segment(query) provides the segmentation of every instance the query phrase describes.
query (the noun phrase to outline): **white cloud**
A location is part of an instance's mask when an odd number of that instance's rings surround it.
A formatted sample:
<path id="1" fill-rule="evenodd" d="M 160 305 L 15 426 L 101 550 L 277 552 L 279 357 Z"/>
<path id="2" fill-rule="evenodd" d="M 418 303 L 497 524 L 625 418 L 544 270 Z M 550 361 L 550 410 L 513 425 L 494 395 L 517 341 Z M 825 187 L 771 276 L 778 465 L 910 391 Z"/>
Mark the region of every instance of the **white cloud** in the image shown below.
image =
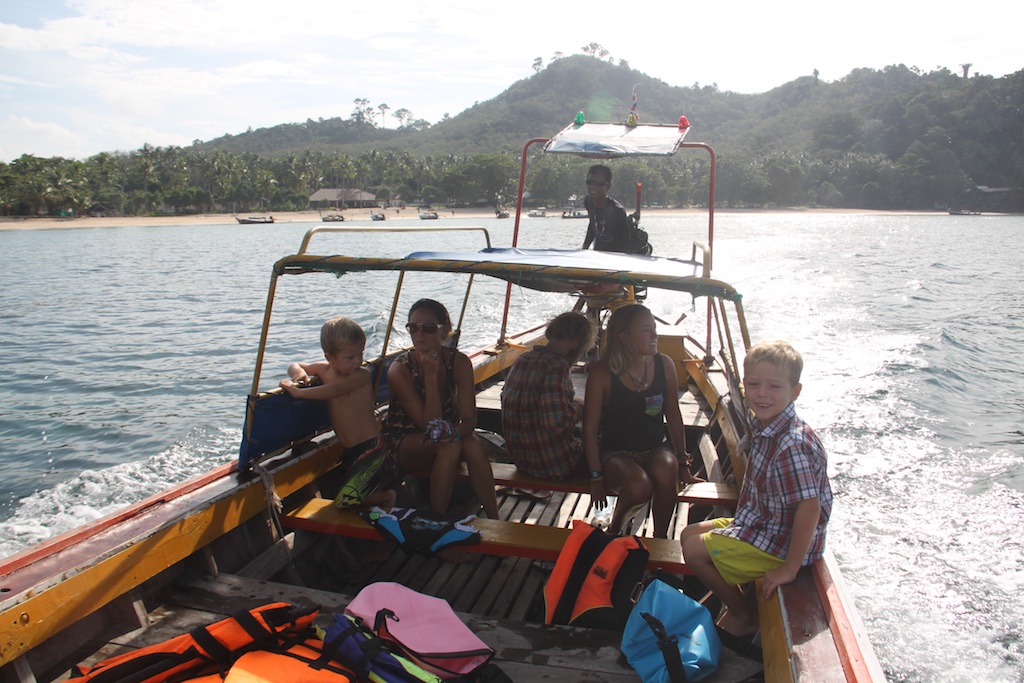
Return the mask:
<path id="1" fill-rule="evenodd" d="M 86 147 L 79 146 L 76 133 L 56 123 L 34 121 L 25 117 L 8 115 L 3 120 L 1 125 L 4 133 L 0 138 L 0 159 L 9 160 L 19 157 L 23 154 L 34 154 L 38 156 L 59 156 L 74 157 L 79 156 Z M 37 152 L 36 149 L 41 150 L 64 149 L 64 153 Z M 26 147 L 25 140 L 33 141 L 34 147 Z"/>
<path id="2" fill-rule="evenodd" d="M 530 76 L 535 56 L 547 63 L 555 52 L 576 54 L 585 43 L 597 42 L 635 68 L 672 85 L 717 84 L 723 90 L 762 92 L 818 69 L 823 80 L 836 80 L 858 67 L 880 68 L 898 62 L 928 70 L 942 66 L 958 72 L 960 62 L 974 61 L 973 71 L 999 76 L 1022 68 L 1016 33 L 1024 15 L 1024 4 L 1007 0 L 988 5 L 986 13 L 971 13 L 949 0 L 937 0 L 926 8 L 869 0 L 842 9 L 803 0 L 772 4 L 745 2 L 722 5 L 683 5 L 656 0 L 640 5 L 612 5 L 604 9 L 530 0 L 495 5 L 472 0 L 440 0 L 436 2 L 340 3 L 335 0 L 301 0 L 285 5 L 267 0 L 182 0 L 161 4 L 124 0 L 56 0 L 38 5 L 39 18 L 30 23 L 0 3 L 0 116 L 33 124 L 16 136 L 5 134 L 5 154 L 74 155 L 112 149 L 135 149 L 145 142 L 162 146 L 310 118 L 348 115 L 357 96 L 411 110 L 416 117 L 434 121 L 496 95 L 517 80 Z M 58 130 L 67 132 L 77 143 L 69 148 Z"/>

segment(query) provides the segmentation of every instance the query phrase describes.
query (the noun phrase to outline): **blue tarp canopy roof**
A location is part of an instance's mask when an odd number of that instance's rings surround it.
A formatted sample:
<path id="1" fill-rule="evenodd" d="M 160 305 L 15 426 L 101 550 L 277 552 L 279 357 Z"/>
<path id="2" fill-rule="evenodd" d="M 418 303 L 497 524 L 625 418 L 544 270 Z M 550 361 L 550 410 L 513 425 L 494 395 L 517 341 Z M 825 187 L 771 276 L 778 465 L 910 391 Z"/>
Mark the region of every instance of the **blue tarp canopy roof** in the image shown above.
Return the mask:
<path id="1" fill-rule="evenodd" d="M 589 123 L 571 124 L 558 133 L 545 144 L 544 151 L 554 153 L 570 153 L 588 157 L 605 158 L 638 155 L 670 155 L 675 153 L 689 129 L 667 124 L 638 124 L 634 126 L 618 123 Z"/>

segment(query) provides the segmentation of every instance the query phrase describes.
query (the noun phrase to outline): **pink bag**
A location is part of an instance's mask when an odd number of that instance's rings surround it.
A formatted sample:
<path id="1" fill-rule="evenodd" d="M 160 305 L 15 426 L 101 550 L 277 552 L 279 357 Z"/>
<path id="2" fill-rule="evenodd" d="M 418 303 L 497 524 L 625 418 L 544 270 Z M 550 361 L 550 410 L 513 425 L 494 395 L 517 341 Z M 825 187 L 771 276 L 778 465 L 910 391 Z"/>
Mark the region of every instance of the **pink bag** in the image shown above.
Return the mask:
<path id="1" fill-rule="evenodd" d="M 495 652 L 468 629 L 445 600 L 422 594 L 397 583 L 389 582 L 376 582 L 363 588 L 344 611 L 348 614 L 361 619 L 375 634 L 400 646 L 405 655 L 427 670 L 444 677 L 466 675 L 487 664 Z"/>

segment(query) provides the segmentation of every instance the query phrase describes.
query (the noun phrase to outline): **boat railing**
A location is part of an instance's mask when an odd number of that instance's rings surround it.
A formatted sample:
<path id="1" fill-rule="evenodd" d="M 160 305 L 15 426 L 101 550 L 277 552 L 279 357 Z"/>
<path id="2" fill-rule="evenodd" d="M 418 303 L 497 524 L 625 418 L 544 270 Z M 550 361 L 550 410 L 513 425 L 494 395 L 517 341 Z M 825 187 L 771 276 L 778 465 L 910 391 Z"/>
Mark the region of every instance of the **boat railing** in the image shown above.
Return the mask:
<path id="1" fill-rule="evenodd" d="M 479 232 L 483 234 L 487 249 L 492 246 L 489 232 L 486 228 L 478 226 L 426 227 L 330 227 L 320 226 L 309 229 L 304 236 L 298 252 L 299 256 L 307 252 L 309 244 L 314 235 L 320 233 L 340 233 L 363 232 L 372 233 L 395 232 Z"/>
<path id="2" fill-rule="evenodd" d="M 650 149 L 637 153 L 641 155 L 652 155 L 665 156 L 673 154 L 679 149 L 698 149 L 706 151 L 709 156 L 709 169 L 707 242 L 701 247 L 703 254 L 704 277 L 710 277 L 713 261 L 714 223 L 716 196 L 717 155 L 710 145 L 700 142 L 683 142 L 687 129 L 676 127 L 679 133 L 673 143 L 656 150 Z M 588 146 L 576 147 L 569 145 L 566 149 L 552 150 L 548 144 L 570 129 L 580 129 L 587 122 L 576 122 L 552 138 L 532 138 L 524 144 L 520 158 L 520 168 L 516 212 L 513 230 L 512 246 L 517 248 L 523 208 L 527 164 L 530 148 L 535 145 L 543 144 L 545 153 L 565 153 L 586 158 L 597 158 L 604 159 L 630 155 L 613 151 L 614 147 L 601 151 L 596 150 Z M 508 282 L 498 344 L 503 344 L 506 337 L 512 284 Z M 707 340 L 710 347 L 712 336 L 712 302 L 710 297 L 707 306 Z M 642 128 L 658 129 L 662 131 L 671 130 L 674 126 L 666 124 L 648 124 Z M 696 249 L 692 258 L 696 256 Z M 639 207 L 639 194 L 637 211 Z"/>
<path id="3" fill-rule="evenodd" d="M 437 232 L 477 232 L 482 234 L 487 248 L 491 248 L 491 239 L 488 229 L 478 226 L 434 227 L 426 228 L 396 227 L 335 227 L 319 226 L 309 229 L 304 235 L 297 255 L 306 255 L 311 241 L 314 235 L 324 233 L 352 233 L 356 232 L 375 233 L 400 233 L 407 232 L 414 233 Z M 258 391 L 262 365 L 265 354 L 267 339 L 279 272 L 275 265 L 268 293 L 263 323 L 250 395 L 256 395 Z M 399 273 L 399 280 L 382 348 L 381 357 L 386 355 L 396 312 L 396 308 L 401 288 L 403 273 Z M 471 274 L 455 334 L 458 335 L 467 309 L 469 292 L 472 286 L 472 276 Z"/>
<path id="4" fill-rule="evenodd" d="M 240 451 L 240 467 L 245 470 L 251 462 L 283 451 L 329 430 L 330 425 L 325 406 L 320 402 L 293 402 L 277 388 L 260 393 L 259 387 L 267 345 L 279 271 L 275 264 L 268 293 L 251 390 L 247 399 L 246 414 Z M 476 226 L 430 227 L 339 227 L 319 226 L 309 229 L 304 235 L 297 256 L 308 256 L 310 244 L 315 235 L 326 233 L 446 233 L 457 232 L 480 233 L 487 248 L 492 246 L 488 229 Z M 388 354 L 406 272 L 399 271 L 380 354 L 364 363 L 371 371 L 374 394 L 379 402 L 387 400 L 386 377 L 388 361 L 396 353 Z M 474 275 L 470 273 L 457 322 L 448 343 L 452 346 L 457 346 L 467 311 Z"/>
<path id="5" fill-rule="evenodd" d="M 711 278 L 711 250 L 709 244 L 705 242 L 695 241 L 692 244 L 690 262 L 695 264 L 699 263 L 702 267 L 701 277 L 707 278 Z M 698 250 L 702 257 L 698 263 L 697 259 Z"/>

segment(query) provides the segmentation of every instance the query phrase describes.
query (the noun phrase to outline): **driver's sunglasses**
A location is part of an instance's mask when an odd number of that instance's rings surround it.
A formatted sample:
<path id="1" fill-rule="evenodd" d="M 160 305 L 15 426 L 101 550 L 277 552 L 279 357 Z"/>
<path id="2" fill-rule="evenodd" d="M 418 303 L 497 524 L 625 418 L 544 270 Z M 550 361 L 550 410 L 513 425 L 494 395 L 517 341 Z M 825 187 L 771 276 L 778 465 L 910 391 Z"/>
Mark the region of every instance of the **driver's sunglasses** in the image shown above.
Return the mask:
<path id="1" fill-rule="evenodd" d="M 585 182 L 587 186 L 604 186 L 608 184 L 607 181 L 591 179 L 587 179 Z"/>
<path id="2" fill-rule="evenodd" d="M 408 322 L 405 327 L 411 335 L 418 332 L 421 330 L 427 334 L 434 334 L 440 329 L 441 325 L 438 323 L 432 322 L 422 323 Z"/>

